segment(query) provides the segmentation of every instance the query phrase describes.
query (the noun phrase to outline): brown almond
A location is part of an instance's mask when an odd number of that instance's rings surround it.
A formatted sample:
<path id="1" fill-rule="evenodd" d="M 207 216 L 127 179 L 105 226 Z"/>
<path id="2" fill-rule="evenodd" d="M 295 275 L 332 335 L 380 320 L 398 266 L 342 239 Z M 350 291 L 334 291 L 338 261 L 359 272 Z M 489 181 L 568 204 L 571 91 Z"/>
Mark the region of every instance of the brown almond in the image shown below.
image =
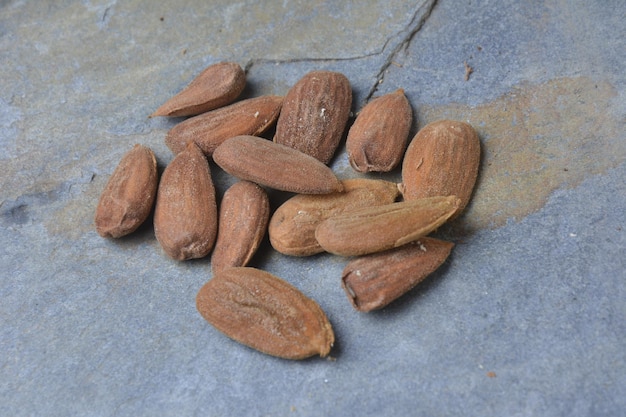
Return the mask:
<path id="1" fill-rule="evenodd" d="M 402 167 L 402 183 L 400 187 L 405 200 L 413 200 L 427 197 L 456 195 L 461 201 L 457 215 L 463 210 L 469 201 L 476 181 L 480 160 L 480 141 L 476 132 L 472 126 L 467 123 L 449 120 L 442 120 L 427 124 L 416 135 L 407 148 Z"/>
<path id="2" fill-rule="evenodd" d="M 342 73 L 327 71 L 314 71 L 305 75 L 290 89 L 285 97 L 282 110 L 277 122 L 274 142 L 291 147 L 316 158 L 326 164 L 331 160 L 345 131 L 351 108 L 352 100 L 352 90 L 348 79 Z"/>
<path id="3" fill-rule="evenodd" d="M 247 267 L 237 267 L 223 270 L 219 272 L 201 288 L 196 297 L 196 305 L 199 312 L 206 320 L 218 330 L 240 343 L 267 354 L 287 359 L 302 359 L 316 355 L 327 357 L 334 342 L 334 334 L 330 323 L 319 305 L 290 284 L 267 272 Z"/>
<path id="4" fill-rule="evenodd" d="M 265 139 L 253 136 L 238 136 L 227 140 L 215 149 L 213 156 L 214 161 L 226 172 L 240 179 L 251 181 L 278 190 L 304 194 L 325 194 L 344 190 L 343 186 L 329 167 L 312 157 L 287 146 L 281 145 Z"/>
<path id="5" fill-rule="evenodd" d="M 158 182 L 157 164 L 153 151 L 145 146 L 137 144 L 125 154 L 109 179 L 107 184 L 100 197 L 95 216 L 95 224 L 98 234 L 104 237 L 118 238 L 133 232 L 146 220 L 152 209 L 155 199 Z"/>
<path id="6" fill-rule="evenodd" d="M 294 256 L 308 256 L 325 251 L 315 239 L 315 230 L 322 221 L 339 213 L 357 208 L 374 206 L 393 203 L 399 194 L 396 184 L 387 181 L 368 179 L 350 179 L 342 181 L 344 192 L 319 195 L 305 195 L 301 194 L 294 196 L 278 207 L 272 216 L 268 227 L 270 241 L 274 249 L 283 254 Z"/>
<path id="7" fill-rule="evenodd" d="M 379 252 L 404 245 L 425 236 L 439 227 L 458 210 L 460 200 L 454 196 L 446 197 L 433 197 L 354 210 L 331 217 L 318 225 L 315 235 L 319 243 L 327 252 L 344 256 L 356 256 Z"/>
<path id="8" fill-rule="evenodd" d="M 349 262 L 342 273 L 342 286 L 354 308 L 360 311 L 366 312 L 384 307 L 413 288 L 443 264 L 448 257 L 454 245 L 453 243 L 427 237 L 422 237 L 417 241 L 394 249 L 357 258 Z"/>
<path id="9" fill-rule="evenodd" d="M 245 181 L 240 181 L 231 186 L 225 193 L 222 199 L 219 210 L 219 221 L 217 238 L 211 259 L 211 266 L 214 274 L 229 267 L 237 267 L 246 266 L 257 250 L 266 232 L 269 219 L 270 209 L 268 196 L 264 189 L 251 182 Z"/>
<path id="10" fill-rule="evenodd" d="M 402 89 L 398 89 L 397 91 L 378 97 L 367 104 L 358 115 L 348 133 L 346 141 L 346 149 L 351 166 L 357 171 L 363 173 L 372 171 L 379 172 L 388 172 L 394 169 L 403 158 L 412 122 L 412 109 Z"/>
<path id="11" fill-rule="evenodd" d="M 167 145 L 175 155 L 183 150 L 188 142 L 193 141 L 198 145 L 207 157 L 211 157 L 216 147 L 229 138 L 240 135 L 260 135 L 276 122 L 281 109 L 282 97 L 278 96 L 263 96 L 255 98 L 247 99 L 188 119 L 174 126 L 168 133 L 165 139 Z"/>
<path id="12" fill-rule="evenodd" d="M 231 62 L 222 62 L 211 65 L 201 72 L 187 87 L 160 106 L 150 117 L 161 116 L 193 116 L 230 104 L 239 96 L 245 87 L 246 81 L 245 71 L 238 64 Z"/>
<path id="13" fill-rule="evenodd" d="M 218 220 L 214 186 L 212 180 L 207 160 L 197 145 L 191 142 L 183 152 L 179 153 L 165 169 L 162 175 L 158 190 L 154 218 L 154 228 L 157 239 L 167 254 L 174 259 L 181 260 L 205 257 L 213 247 L 216 237 Z"/>

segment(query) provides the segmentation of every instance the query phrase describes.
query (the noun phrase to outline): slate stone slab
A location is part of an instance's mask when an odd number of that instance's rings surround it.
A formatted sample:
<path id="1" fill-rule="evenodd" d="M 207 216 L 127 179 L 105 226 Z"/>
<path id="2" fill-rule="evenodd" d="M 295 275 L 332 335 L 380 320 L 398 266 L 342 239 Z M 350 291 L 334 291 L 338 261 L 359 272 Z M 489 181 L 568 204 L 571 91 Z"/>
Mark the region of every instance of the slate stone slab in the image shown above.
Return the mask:
<path id="1" fill-rule="evenodd" d="M 626 212 L 626 100 L 624 7 L 621 2 L 399 1 L 168 2 L 62 1 L 51 2 L 0 1 L 0 319 L 0 415 L 15 416 L 175 416 L 274 415 L 315 416 L 467 415 L 618 416 L 626 411 Z M 337 341 L 330 360 L 286 361 L 264 355 L 229 340 L 207 324 L 195 310 L 195 293 L 211 277 L 209 259 L 181 263 L 167 259 L 157 243 L 150 223 L 123 240 L 100 239 L 93 226 L 93 214 L 101 190 L 123 154 L 137 142 L 154 149 L 161 169 L 173 158 L 163 141 L 167 130 L 182 119 L 147 118 L 150 113 L 209 64 L 223 60 L 236 61 L 248 70 L 247 97 L 283 93 L 305 73 L 318 68 L 342 71 L 353 83 L 355 113 L 372 97 L 403 87 L 417 116 L 412 135 L 427 122 L 446 117 L 469 121 L 479 130 L 484 158 L 475 196 L 465 215 L 437 232 L 457 244 L 449 261 L 423 284 L 384 310 L 366 314 L 354 312 L 338 283 L 346 260 L 325 254 L 303 259 L 280 256 L 266 243 L 252 264 L 281 276 L 318 301 L 334 325 Z M 356 177 L 342 148 L 331 165 L 340 178 Z M 222 194 L 234 180 L 215 167 L 216 189 Z M 272 193 L 273 207 L 288 196 Z M 382 178 L 399 181 L 399 170 Z"/>

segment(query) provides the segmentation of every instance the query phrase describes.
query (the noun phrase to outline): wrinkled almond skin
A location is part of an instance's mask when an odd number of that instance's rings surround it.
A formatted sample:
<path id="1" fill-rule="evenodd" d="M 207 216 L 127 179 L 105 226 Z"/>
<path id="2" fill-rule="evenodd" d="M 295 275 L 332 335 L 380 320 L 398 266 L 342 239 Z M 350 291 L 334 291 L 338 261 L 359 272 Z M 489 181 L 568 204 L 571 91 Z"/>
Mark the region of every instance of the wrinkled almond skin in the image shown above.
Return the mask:
<path id="1" fill-rule="evenodd" d="M 396 184 L 388 181 L 368 179 L 349 179 L 342 181 L 344 192 L 321 195 L 297 195 L 291 198 L 281 205 L 273 214 L 268 228 L 270 241 L 274 249 L 286 255 L 297 256 L 310 256 L 324 251 L 315 238 L 315 229 L 323 220 L 346 211 L 364 207 L 368 207 L 393 203 L 399 194 Z"/>
<path id="2" fill-rule="evenodd" d="M 150 117 L 161 116 L 179 117 L 197 115 L 232 103 L 241 93 L 245 87 L 246 81 L 245 71 L 238 64 L 231 62 L 222 62 L 211 65 L 201 72 L 187 87 L 160 106 Z"/>
<path id="3" fill-rule="evenodd" d="M 219 272 L 201 288 L 196 297 L 197 311 L 215 328 L 236 341 L 264 353 L 286 359 L 302 359 L 317 355 L 324 357 L 328 355 L 334 342 L 334 334 L 330 323 L 319 305 L 290 284 L 267 272 L 247 267 L 237 267 L 223 270 Z"/>
<path id="4" fill-rule="evenodd" d="M 185 150 L 177 155 L 165 169 L 162 175 L 158 190 L 154 218 L 154 228 L 157 239 L 167 254 L 172 258 L 180 261 L 195 258 L 201 258 L 207 255 L 213 247 L 216 238 L 218 217 L 214 186 L 212 180 L 207 160 L 196 144 L 190 143 Z"/>
<path id="5" fill-rule="evenodd" d="M 461 202 L 457 216 L 463 210 L 470 200 L 477 176 L 480 160 L 480 140 L 474 128 L 467 123 L 449 120 L 443 120 L 430 123 L 422 128 L 413 139 L 407 148 L 402 167 L 402 183 L 400 187 L 405 200 L 412 200 L 426 197 L 455 195 L 460 198 Z"/>
<path id="6" fill-rule="evenodd" d="M 436 229 L 457 212 L 461 200 L 453 196 L 446 197 L 434 197 L 354 210 L 331 217 L 318 225 L 315 234 L 318 243 L 328 252 L 343 256 L 356 256 L 379 252 L 404 245 L 425 236 Z"/>
<path id="7" fill-rule="evenodd" d="M 265 139 L 253 136 L 238 136 L 227 140 L 217 148 L 213 154 L 214 161 L 226 172 L 240 179 L 251 181 L 278 190 L 304 194 L 325 194 L 344 190 L 343 186 L 329 167 L 312 157 L 294 149 Z"/>
<path id="8" fill-rule="evenodd" d="M 264 189 L 251 182 L 245 181 L 240 181 L 231 186 L 224 194 L 219 209 L 219 218 L 217 239 L 212 253 L 211 262 L 212 271 L 214 275 L 225 268 L 246 266 L 257 250 L 266 232 L 270 213 L 270 206 L 268 196 Z"/>
<path id="9" fill-rule="evenodd" d="M 148 217 L 154 204 L 158 182 L 157 164 L 154 153 L 148 147 L 137 144 L 125 154 L 113 173 L 101 195 L 95 214 L 95 224 L 98 234 L 103 237 L 119 238 L 135 231 Z"/>
<path id="10" fill-rule="evenodd" d="M 351 108 L 352 100 L 352 90 L 348 79 L 341 73 L 329 71 L 313 71 L 301 78 L 286 94 L 282 109 L 276 125 L 275 142 L 291 147 L 316 158 L 326 164 L 331 160 L 345 131 Z"/>
<path id="11" fill-rule="evenodd" d="M 165 139 L 166 144 L 174 154 L 181 152 L 189 141 L 193 141 L 198 145 L 207 157 L 211 157 L 215 149 L 223 142 L 232 137 L 240 135 L 260 135 L 275 123 L 281 110 L 282 96 L 262 96 L 255 98 L 247 99 L 188 119 L 174 126 L 168 133 Z"/>
<path id="12" fill-rule="evenodd" d="M 453 243 L 427 237 L 423 237 L 418 240 L 398 248 L 357 258 L 349 262 L 342 273 L 342 286 L 355 310 L 365 312 L 383 308 L 413 288 L 443 264 L 448 257 L 454 245 Z"/>
<path id="13" fill-rule="evenodd" d="M 362 173 L 371 172 L 388 172 L 394 169 L 402 160 L 406 146 L 413 118 L 411 106 L 404 94 L 404 90 L 400 89 L 394 92 L 378 97 L 367 104 L 358 115 L 348 133 L 346 141 L 346 149 L 351 166 L 357 171 Z"/>

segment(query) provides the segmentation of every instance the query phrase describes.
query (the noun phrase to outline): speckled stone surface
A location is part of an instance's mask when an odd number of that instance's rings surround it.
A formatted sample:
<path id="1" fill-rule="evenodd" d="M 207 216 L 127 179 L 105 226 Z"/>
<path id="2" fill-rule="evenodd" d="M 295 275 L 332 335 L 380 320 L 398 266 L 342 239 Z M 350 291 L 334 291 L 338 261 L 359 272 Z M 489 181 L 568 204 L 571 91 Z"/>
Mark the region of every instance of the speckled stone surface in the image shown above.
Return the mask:
<path id="1" fill-rule="evenodd" d="M 404 415 L 547 416 L 621 416 L 626 408 L 626 75 L 624 5 L 617 0 L 603 2 L 433 1 L 284 1 L 280 2 L 180 1 L 161 4 L 145 0 L 28 2 L 0 0 L 0 360 L 0 416 L 400 416 Z M 267 242 L 251 263 L 289 281 L 322 305 L 334 327 L 337 341 L 330 360 L 315 358 L 297 362 L 270 357 L 233 342 L 208 325 L 195 310 L 195 294 L 211 276 L 209 259 L 181 263 L 168 259 L 156 241 L 150 221 L 131 236 L 116 241 L 99 238 L 92 223 L 99 194 L 123 154 L 138 142 L 154 149 L 161 171 L 173 157 L 163 141 L 166 131 L 181 120 L 146 117 L 210 63 L 232 59 L 247 69 L 248 83 L 244 95 L 282 94 L 306 72 L 317 69 L 341 70 L 353 84 L 355 113 L 372 97 L 403 87 L 417 117 L 412 133 L 429 121 L 445 117 L 469 121 L 478 129 L 484 151 L 475 197 L 464 215 L 437 233 L 457 244 L 449 260 L 423 284 L 382 311 L 363 314 L 353 310 L 338 283 L 346 260 L 328 255 L 294 259 L 274 253 Z M 331 165 L 340 178 L 356 177 L 342 148 Z M 213 172 L 219 196 L 234 180 L 215 167 Z M 287 196 L 273 192 L 274 207 Z M 399 170 L 383 178 L 399 181 Z"/>

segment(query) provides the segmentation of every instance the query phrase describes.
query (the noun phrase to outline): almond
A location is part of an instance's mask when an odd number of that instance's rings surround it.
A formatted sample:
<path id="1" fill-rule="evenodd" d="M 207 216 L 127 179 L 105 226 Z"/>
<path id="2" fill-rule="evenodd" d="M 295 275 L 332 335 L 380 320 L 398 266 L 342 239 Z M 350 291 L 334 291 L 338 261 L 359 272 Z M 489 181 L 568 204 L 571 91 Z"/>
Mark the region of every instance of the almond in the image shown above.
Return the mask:
<path id="1" fill-rule="evenodd" d="M 95 222 L 97 233 L 103 237 L 118 238 L 133 232 L 146 220 L 152 209 L 155 199 L 158 182 L 157 164 L 153 151 L 145 146 L 137 144 L 125 154 L 113 173 L 101 195 L 95 214 Z"/>
<path id="2" fill-rule="evenodd" d="M 164 171 L 158 189 L 154 219 L 154 228 L 157 239 L 167 254 L 174 259 L 181 260 L 204 257 L 212 250 L 216 236 L 218 220 L 214 186 L 212 180 L 207 160 L 197 145 L 193 142 L 188 144 L 187 148 L 176 156 Z"/>
<path id="3" fill-rule="evenodd" d="M 372 171 L 381 172 L 388 172 L 394 169 L 403 158 L 412 122 L 412 109 L 402 89 L 398 89 L 397 91 L 378 97 L 367 104 L 358 115 L 349 131 L 346 141 L 346 148 L 350 164 L 356 171 L 364 173 Z"/>
<path id="4" fill-rule="evenodd" d="M 400 187 L 405 200 L 413 200 L 427 197 L 456 195 L 461 201 L 457 215 L 463 210 L 469 201 L 476 181 L 480 160 L 480 141 L 476 132 L 472 126 L 467 123 L 449 120 L 443 120 L 430 123 L 422 128 L 413 139 L 407 148 L 402 167 L 402 183 Z"/>
<path id="5" fill-rule="evenodd" d="M 348 79 L 342 73 L 327 71 L 314 71 L 305 75 L 290 89 L 285 97 L 282 110 L 277 122 L 274 141 L 298 150 L 315 158 L 326 164 L 331 160 L 345 131 L 351 108 L 352 100 L 352 90 Z"/>
<path id="6" fill-rule="evenodd" d="M 278 207 L 272 216 L 268 229 L 270 241 L 274 249 L 283 254 L 295 256 L 308 256 L 325 251 L 315 239 L 315 230 L 322 221 L 342 212 L 359 208 L 393 203 L 399 194 L 396 184 L 387 181 L 368 179 L 349 179 L 342 181 L 344 192 L 321 195 L 305 195 L 301 194 L 294 196 Z"/>
<path id="7" fill-rule="evenodd" d="M 349 262 L 342 273 L 342 285 L 351 303 L 355 309 L 366 312 L 384 307 L 413 288 L 443 264 L 448 257 L 454 245 L 453 243 L 427 237 L 422 237 L 417 241 L 394 249 L 357 258 Z"/>
<path id="8" fill-rule="evenodd" d="M 235 267 L 220 271 L 199 290 L 196 299 L 197 311 L 215 328 L 236 341 L 267 354 L 288 359 L 303 359 L 314 355 L 327 356 L 334 342 L 334 335 L 330 322 L 318 304 L 290 284 L 267 272 L 247 267 Z"/>
<path id="9" fill-rule="evenodd" d="M 149 117 L 162 116 L 193 116 L 230 104 L 242 93 L 246 83 L 245 71 L 237 64 L 230 62 L 221 62 L 208 67 L 203 71 L 182 91 L 168 100 Z"/>
<path id="10" fill-rule="evenodd" d="M 218 165 L 228 173 L 240 179 L 251 181 L 278 190 L 307 194 L 325 194 L 344 190 L 343 186 L 329 167 L 312 157 L 294 149 L 265 139 L 253 136 L 237 136 L 226 141 L 214 150 L 213 159 Z"/>
<path id="11" fill-rule="evenodd" d="M 327 252 L 344 256 L 356 256 L 379 252 L 404 245 L 425 236 L 439 227 L 458 210 L 460 200 L 454 196 L 426 198 L 348 211 L 332 217 L 320 223 L 316 230 L 315 235 L 319 243 Z"/>
<path id="12" fill-rule="evenodd" d="M 235 267 L 246 266 L 258 248 L 266 232 L 270 212 L 270 208 L 268 196 L 264 189 L 251 182 L 245 181 L 240 181 L 231 186 L 225 193 L 221 202 L 219 210 L 219 221 L 217 237 L 211 260 L 211 266 L 214 274 L 229 267 Z"/>
<path id="13" fill-rule="evenodd" d="M 207 157 L 211 157 L 216 147 L 229 138 L 240 135 L 260 135 L 275 123 L 281 110 L 282 96 L 262 96 L 255 98 L 247 99 L 188 119 L 174 126 L 168 133 L 165 140 L 166 144 L 174 154 L 181 152 L 186 146 L 188 142 L 193 141 L 198 145 Z"/>

